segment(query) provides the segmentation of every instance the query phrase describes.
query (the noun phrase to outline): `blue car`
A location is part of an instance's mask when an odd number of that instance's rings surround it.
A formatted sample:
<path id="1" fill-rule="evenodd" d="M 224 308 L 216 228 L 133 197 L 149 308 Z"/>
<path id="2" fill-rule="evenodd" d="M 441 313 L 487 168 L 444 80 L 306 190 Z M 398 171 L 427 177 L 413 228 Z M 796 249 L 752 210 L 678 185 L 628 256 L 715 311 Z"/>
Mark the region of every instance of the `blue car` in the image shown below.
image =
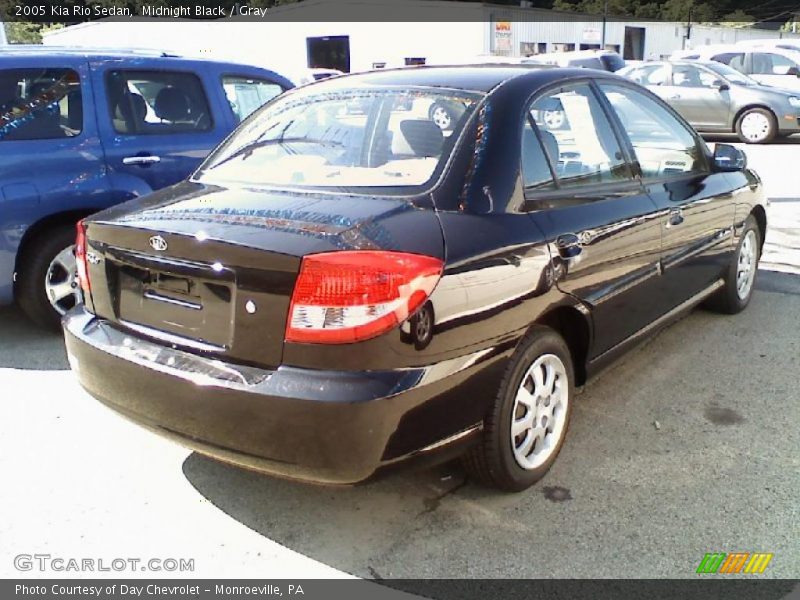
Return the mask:
<path id="1" fill-rule="evenodd" d="M 192 173 L 206 155 L 252 112 L 293 85 L 290 81 L 271 71 L 255 67 L 146 52 L 28 47 L 12 47 L 0 51 L 0 306 L 16 300 L 31 320 L 44 327 L 58 328 L 61 316 L 81 301 L 73 249 L 76 221 L 102 209 L 177 183 Z"/>

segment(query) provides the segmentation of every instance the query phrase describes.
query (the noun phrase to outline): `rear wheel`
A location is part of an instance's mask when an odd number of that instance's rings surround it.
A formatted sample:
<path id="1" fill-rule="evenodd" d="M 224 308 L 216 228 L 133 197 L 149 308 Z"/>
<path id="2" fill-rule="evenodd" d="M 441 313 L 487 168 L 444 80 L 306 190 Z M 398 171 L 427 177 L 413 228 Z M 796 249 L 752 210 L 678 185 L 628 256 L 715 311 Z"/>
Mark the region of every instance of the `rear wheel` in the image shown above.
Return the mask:
<path id="1" fill-rule="evenodd" d="M 17 302 L 28 317 L 41 327 L 53 330 L 59 330 L 61 317 L 69 310 L 82 301 L 81 291 L 77 278 L 77 265 L 74 254 L 75 230 L 73 226 L 64 225 L 44 231 L 31 241 L 22 258 L 18 276 L 17 289 Z"/>
<path id="2" fill-rule="evenodd" d="M 529 487 L 544 476 L 555 460 L 563 444 L 568 427 L 574 393 L 574 374 L 570 351 L 564 341 L 553 329 L 536 325 L 522 341 L 507 370 L 494 403 L 485 420 L 483 436 L 479 444 L 464 457 L 464 464 L 471 476 L 485 484 L 509 491 L 521 491 Z"/>
<path id="3" fill-rule="evenodd" d="M 753 215 L 749 215 L 745 223 L 743 232 L 736 251 L 725 275 L 725 285 L 712 297 L 708 303 L 709 308 L 728 314 L 733 314 L 743 311 L 750 301 L 754 288 L 761 248 L 761 237 L 757 222 Z"/>
<path id="4" fill-rule="evenodd" d="M 761 108 L 751 108 L 743 112 L 736 121 L 736 132 L 742 142 L 749 143 L 765 143 L 773 140 L 777 134 L 777 122 L 775 117 L 771 111 Z"/>

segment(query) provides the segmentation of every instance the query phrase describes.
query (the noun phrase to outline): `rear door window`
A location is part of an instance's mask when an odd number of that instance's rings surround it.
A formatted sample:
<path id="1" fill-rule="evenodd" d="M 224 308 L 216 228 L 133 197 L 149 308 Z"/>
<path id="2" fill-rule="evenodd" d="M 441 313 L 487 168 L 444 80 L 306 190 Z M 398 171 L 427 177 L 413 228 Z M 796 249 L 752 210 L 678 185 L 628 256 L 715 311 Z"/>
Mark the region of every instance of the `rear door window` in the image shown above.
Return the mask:
<path id="1" fill-rule="evenodd" d="M 79 75 L 76 71 L 69 69 L 43 68 L 39 69 L 8 69 L 0 70 L 0 141 L 30 140 L 67 138 L 78 136 L 83 128 L 83 102 Z"/>
<path id="2" fill-rule="evenodd" d="M 712 73 L 691 65 L 675 65 L 673 68 L 673 85 L 684 87 L 693 87 L 697 88 L 704 87 L 716 87 L 719 81 L 719 77 Z"/>
<path id="3" fill-rule="evenodd" d="M 222 81 L 225 94 L 238 123 L 242 121 L 253 112 L 284 91 L 280 85 L 271 81 L 247 77 L 231 76 L 223 76 Z"/>
<path id="4" fill-rule="evenodd" d="M 724 54 L 719 54 L 713 57 L 712 60 L 728 65 L 740 72 L 744 72 L 744 53 L 722 53 Z"/>
<path id="5" fill-rule="evenodd" d="M 115 131 L 124 134 L 172 134 L 210 131 L 213 126 L 213 120 L 206 95 L 200 80 L 194 73 L 159 71 L 125 71 L 109 71 L 106 82 L 107 86 L 108 106 Z"/>
<path id="6" fill-rule="evenodd" d="M 634 69 L 626 75 L 630 79 L 642 85 L 659 85 L 667 83 L 669 72 L 666 66 L 662 65 L 649 65 Z"/>
<path id="7" fill-rule="evenodd" d="M 537 98 L 530 107 L 530 116 L 546 138 L 545 146 L 552 159 L 559 188 L 627 181 L 634 178 L 611 125 L 598 99 L 587 83 L 573 86 L 558 88 Z"/>

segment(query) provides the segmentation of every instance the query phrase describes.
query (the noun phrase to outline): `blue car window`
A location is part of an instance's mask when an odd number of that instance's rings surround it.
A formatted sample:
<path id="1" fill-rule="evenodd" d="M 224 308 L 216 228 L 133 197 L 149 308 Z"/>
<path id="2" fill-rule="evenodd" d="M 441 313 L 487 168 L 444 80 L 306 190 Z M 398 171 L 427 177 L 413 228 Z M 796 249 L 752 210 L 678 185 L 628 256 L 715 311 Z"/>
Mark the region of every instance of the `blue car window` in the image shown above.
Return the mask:
<path id="1" fill-rule="evenodd" d="M 0 141 L 9 141 L 65 138 L 79 136 L 83 127 L 83 107 L 79 74 L 71 69 L 0 69 Z"/>
<path id="2" fill-rule="evenodd" d="M 253 112 L 284 91 L 282 87 L 274 82 L 251 78 L 231 76 L 224 76 L 222 80 L 224 92 L 234 114 L 239 123 Z"/>
<path id="3" fill-rule="evenodd" d="M 190 73 L 162 71 L 126 71 L 109 71 L 106 82 L 109 109 L 115 131 L 122 134 L 167 134 L 201 132 L 210 130 L 213 126 L 212 117 L 204 90 L 198 77 Z"/>

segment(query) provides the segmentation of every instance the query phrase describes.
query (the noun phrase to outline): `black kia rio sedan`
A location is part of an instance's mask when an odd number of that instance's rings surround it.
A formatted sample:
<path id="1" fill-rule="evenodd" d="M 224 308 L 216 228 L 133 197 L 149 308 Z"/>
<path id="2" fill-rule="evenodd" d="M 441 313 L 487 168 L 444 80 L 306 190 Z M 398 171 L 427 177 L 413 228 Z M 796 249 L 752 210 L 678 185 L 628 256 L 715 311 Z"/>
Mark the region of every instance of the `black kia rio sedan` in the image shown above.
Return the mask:
<path id="1" fill-rule="evenodd" d="M 564 443 L 577 386 L 626 349 L 701 301 L 732 314 L 749 304 L 767 223 L 761 183 L 735 147 L 718 144 L 714 153 L 670 107 L 635 83 L 600 71 L 507 66 L 404 68 L 336 78 L 283 94 L 245 121 L 186 182 L 95 215 L 79 224 L 76 251 L 85 302 L 63 320 L 70 363 L 86 390 L 116 411 L 205 455 L 279 476 L 323 483 L 356 483 L 407 460 L 442 460 L 460 455 L 474 477 L 505 490 L 523 490 L 546 474 Z M 430 107 L 450 105 L 454 122 L 445 130 L 430 119 Z"/>

